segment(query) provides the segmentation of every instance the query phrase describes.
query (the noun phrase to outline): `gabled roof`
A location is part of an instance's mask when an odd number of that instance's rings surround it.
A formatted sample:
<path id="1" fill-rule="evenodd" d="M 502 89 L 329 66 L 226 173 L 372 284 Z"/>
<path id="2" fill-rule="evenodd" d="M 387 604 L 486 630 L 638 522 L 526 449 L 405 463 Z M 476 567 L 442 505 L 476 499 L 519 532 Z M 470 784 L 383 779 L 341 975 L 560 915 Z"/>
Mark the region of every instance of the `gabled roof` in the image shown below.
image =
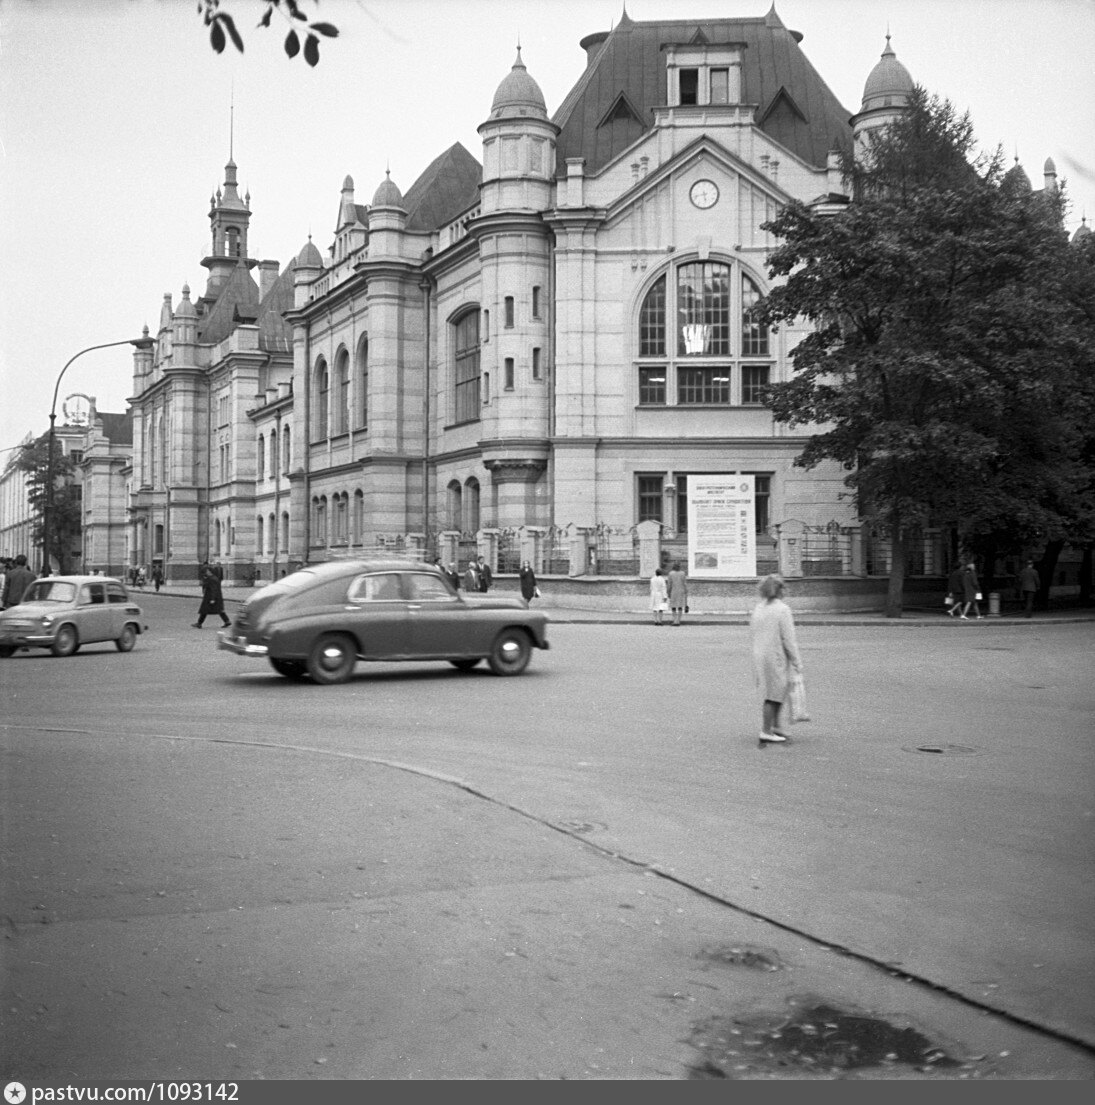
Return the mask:
<path id="1" fill-rule="evenodd" d="M 216 300 L 198 323 L 198 341 L 204 344 L 215 344 L 224 340 L 237 326 L 237 308 L 257 307 L 259 300 L 258 287 L 245 264 L 238 264 L 222 287 Z"/>
<path id="2" fill-rule="evenodd" d="M 480 184 L 482 177 L 482 166 L 458 141 L 434 160 L 419 177 L 404 196 L 402 206 L 408 213 L 407 229 L 434 231 L 450 222 L 462 212 L 478 202 Z"/>
<path id="3" fill-rule="evenodd" d="M 663 46 L 705 39 L 709 44 L 744 43 L 742 71 L 743 100 L 768 114 L 757 123 L 761 130 L 809 164 L 824 168 L 830 148 L 852 151 L 850 116 L 800 49 L 797 34 L 785 28 L 777 17 L 643 21 L 626 18 L 610 33 L 552 119 L 561 128 L 557 144 L 557 172 L 562 176 L 568 158 L 585 157 L 587 173 L 596 173 L 653 125 L 653 108 L 666 105 L 666 60 Z M 614 119 L 604 126 L 621 97 L 640 112 L 641 124 Z"/>
<path id="4" fill-rule="evenodd" d="M 286 351 L 291 349 L 292 329 L 285 319 L 285 313 L 292 309 L 294 302 L 294 277 L 296 264 L 295 260 L 288 263 L 264 298 L 258 312 L 259 342 L 260 349 L 269 352 Z"/>
<path id="5" fill-rule="evenodd" d="M 123 413 L 96 412 L 97 418 L 101 422 L 103 435 L 112 445 L 131 445 L 133 441 L 133 413 L 131 409 Z"/>

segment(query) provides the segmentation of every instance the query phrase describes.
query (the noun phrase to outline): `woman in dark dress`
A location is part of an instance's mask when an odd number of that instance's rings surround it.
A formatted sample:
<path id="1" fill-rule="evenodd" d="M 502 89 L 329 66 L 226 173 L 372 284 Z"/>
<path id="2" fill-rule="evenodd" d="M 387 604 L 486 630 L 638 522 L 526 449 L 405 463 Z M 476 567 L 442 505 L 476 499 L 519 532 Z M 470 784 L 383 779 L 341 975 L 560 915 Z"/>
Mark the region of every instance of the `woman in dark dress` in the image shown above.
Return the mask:
<path id="1" fill-rule="evenodd" d="M 528 601 L 538 596 L 538 590 L 536 578 L 530 562 L 526 559 L 522 564 L 519 573 L 520 588 L 523 597 Z"/>
<path id="2" fill-rule="evenodd" d="M 220 574 L 207 562 L 203 563 L 200 572 L 200 581 L 202 589 L 202 601 L 198 614 L 198 619 L 192 626 L 196 628 L 202 628 L 205 617 L 213 614 L 221 616 L 223 625 L 227 627 L 231 625 L 231 621 L 225 613 Z"/>

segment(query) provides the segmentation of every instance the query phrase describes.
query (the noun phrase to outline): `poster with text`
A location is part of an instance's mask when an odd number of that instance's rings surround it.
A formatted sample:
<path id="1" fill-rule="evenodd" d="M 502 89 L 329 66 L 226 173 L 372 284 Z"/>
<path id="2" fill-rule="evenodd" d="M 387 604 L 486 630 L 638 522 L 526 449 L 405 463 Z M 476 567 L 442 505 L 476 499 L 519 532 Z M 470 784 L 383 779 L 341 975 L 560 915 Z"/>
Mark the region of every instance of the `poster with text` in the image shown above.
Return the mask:
<path id="1" fill-rule="evenodd" d="M 689 576 L 696 577 L 756 578 L 755 499 L 755 481 L 753 475 L 717 475 L 689 474 L 688 479 L 688 536 Z"/>

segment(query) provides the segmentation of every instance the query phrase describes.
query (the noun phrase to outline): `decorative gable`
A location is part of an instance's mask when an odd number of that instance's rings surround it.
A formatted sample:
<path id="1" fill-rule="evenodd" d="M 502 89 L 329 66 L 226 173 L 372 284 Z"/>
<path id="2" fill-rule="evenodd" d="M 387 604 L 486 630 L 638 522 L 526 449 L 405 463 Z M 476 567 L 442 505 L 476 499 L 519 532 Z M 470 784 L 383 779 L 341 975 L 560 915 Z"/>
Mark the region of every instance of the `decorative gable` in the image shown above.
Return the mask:
<path id="1" fill-rule="evenodd" d="M 625 92 L 621 91 L 598 123 L 598 128 L 616 122 L 636 122 L 640 127 L 644 127 L 639 110 L 628 97 Z"/>

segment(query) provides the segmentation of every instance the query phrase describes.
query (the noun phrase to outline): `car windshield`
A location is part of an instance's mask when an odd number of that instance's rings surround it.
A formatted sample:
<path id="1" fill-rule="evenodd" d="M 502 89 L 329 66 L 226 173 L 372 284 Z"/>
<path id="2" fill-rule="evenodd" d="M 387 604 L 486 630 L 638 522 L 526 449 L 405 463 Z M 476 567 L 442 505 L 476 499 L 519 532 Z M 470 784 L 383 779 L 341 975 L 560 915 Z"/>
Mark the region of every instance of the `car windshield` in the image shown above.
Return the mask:
<path id="1" fill-rule="evenodd" d="M 25 603 L 36 602 L 49 602 L 70 603 L 74 601 L 76 593 L 76 587 L 72 582 L 49 580 L 40 580 L 31 584 L 21 600 Z"/>

